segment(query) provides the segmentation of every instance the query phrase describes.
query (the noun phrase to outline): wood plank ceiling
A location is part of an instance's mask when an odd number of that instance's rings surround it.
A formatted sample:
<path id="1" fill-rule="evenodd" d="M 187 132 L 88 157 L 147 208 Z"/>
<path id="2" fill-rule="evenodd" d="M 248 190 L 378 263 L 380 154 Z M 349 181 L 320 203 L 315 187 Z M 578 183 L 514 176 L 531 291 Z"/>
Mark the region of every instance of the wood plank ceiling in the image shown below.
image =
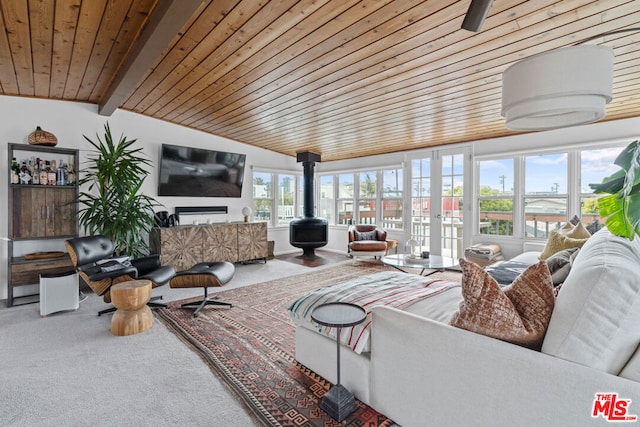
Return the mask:
<path id="1" fill-rule="evenodd" d="M 292 156 L 303 150 L 320 153 L 324 162 L 510 135 L 500 114 L 501 74 L 511 63 L 533 54 L 572 44 L 603 32 L 640 26 L 640 2 L 627 0 L 495 1 L 480 33 L 459 29 L 470 0 L 296 0 L 0 0 L 0 94 L 97 103 L 104 114 L 120 108 Z M 626 33 L 590 41 L 615 49 L 614 100 L 608 105 L 606 121 L 640 116 L 640 32 Z"/>

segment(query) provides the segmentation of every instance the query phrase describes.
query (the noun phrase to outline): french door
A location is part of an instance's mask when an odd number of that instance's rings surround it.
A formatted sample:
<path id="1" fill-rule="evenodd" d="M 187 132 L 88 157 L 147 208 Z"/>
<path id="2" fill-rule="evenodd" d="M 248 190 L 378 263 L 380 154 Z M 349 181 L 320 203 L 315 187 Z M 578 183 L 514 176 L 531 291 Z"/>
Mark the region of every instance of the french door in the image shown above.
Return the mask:
<path id="1" fill-rule="evenodd" d="M 464 216 L 464 201 L 465 193 L 470 193 L 465 183 L 465 169 L 469 169 L 469 148 L 459 148 L 448 150 L 435 150 L 411 161 L 411 238 L 414 254 L 418 255 L 423 251 L 456 259 L 463 257 L 465 220 Z"/>

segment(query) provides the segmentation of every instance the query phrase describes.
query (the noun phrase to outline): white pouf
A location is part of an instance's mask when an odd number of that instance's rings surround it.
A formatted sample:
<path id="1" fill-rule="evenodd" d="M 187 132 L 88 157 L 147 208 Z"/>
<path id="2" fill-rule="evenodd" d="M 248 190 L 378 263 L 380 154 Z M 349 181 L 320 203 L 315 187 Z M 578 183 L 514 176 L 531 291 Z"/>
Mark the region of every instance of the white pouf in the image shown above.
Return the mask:
<path id="1" fill-rule="evenodd" d="M 43 317 L 56 312 L 68 310 L 77 310 L 79 307 L 79 291 L 78 276 L 76 272 L 72 270 L 67 272 L 55 274 L 41 274 L 39 283 L 40 293 L 40 313 Z"/>

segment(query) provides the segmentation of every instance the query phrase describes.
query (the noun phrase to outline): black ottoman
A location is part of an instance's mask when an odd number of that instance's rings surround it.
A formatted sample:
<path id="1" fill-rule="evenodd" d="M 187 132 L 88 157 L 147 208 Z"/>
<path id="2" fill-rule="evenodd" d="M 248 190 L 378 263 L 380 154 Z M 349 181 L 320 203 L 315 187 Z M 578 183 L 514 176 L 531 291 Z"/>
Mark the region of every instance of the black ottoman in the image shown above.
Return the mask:
<path id="1" fill-rule="evenodd" d="M 189 269 L 178 272 L 170 281 L 170 288 L 189 288 L 200 287 L 204 288 L 204 298 L 201 300 L 182 304 L 181 307 L 190 306 L 198 306 L 193 314 L 196 318 L 205 305 L 214 305 L 232 307 L 232 304 L 224 302 L 218 301 L 216 297 L 208 297 L 208 287 L 223 286 L 233 278 L 235 271 L 235 266 L 229 262 L 203 262 L 195 265 Z"/>

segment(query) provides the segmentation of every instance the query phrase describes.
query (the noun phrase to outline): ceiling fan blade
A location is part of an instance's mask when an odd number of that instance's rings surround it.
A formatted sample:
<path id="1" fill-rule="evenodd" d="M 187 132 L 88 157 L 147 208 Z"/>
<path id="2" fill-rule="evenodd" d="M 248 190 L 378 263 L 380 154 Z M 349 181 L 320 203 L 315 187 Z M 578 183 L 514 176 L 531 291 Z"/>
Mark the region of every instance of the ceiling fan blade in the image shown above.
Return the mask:
<path id="1" fill-rule="evenodd" d="M 488 13 L 492 5 L 493 0 L 471 0 L 467 13 L 462 24 L 461 28 L 469 31 L 478 32 L 481 28 Z"/>

